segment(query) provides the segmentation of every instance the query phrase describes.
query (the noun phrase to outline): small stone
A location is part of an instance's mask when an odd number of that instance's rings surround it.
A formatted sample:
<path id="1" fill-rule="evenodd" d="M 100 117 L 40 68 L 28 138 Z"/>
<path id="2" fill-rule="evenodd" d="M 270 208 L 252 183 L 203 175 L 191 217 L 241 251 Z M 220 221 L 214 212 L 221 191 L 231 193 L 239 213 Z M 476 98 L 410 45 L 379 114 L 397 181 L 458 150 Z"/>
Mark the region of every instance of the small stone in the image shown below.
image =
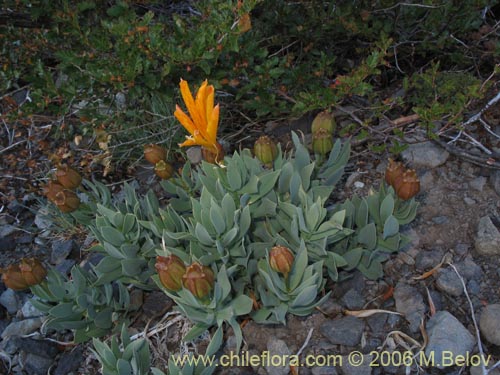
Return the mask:
<path id="1" fill-rule="evenodd" d="M 291 354 L 290 350 L 284 341 L 275 337 L 271 337 L 267 343 L 267 349 L 269 352 L 270 358 L 280 358 L 280 365 L 276 365 L 266 366 L 266 369 L 269 375 L 288 375 L 290 368 L 289 363 L 287 359 Z"/>
<path id="2" fill-rule="evenodd" d="M 354 183 L 354 187 L 358 189 L 360 189 L 364 187 L 366 185 L 363 182 L 359 181 L 355 181 Z"/>
<path id="3" fill-rule="evenodd" d="M 449 156 L 449 153 L 444 149 L 429 141 L 420 143 L 410 144 L 408 148 L 401 153 L 403 159 L 411 164 L 415 167 L 430 168 L 435 168 L 445 163 Z"/>
<path id="4" fill-rule="evenodd" d="M 199 147 L 191 147 L 187 149 L 186 154 L 189 161 L 193 164 L 198 164 L 200 163 L 202 159 L 202 155 L 201 148 Z"/>
<path id="5" fill-rule="evenodd" d="M 33 306 L 30 300 L 29 300 L 24 303 L 24 304 L 21 310 L 22 315 L 24 319 L 28 318 L 39 317 L 43 315 L 43 313 L 41 312 Z"/>
<path id="6" fill-rule="evenodd" d="M 450 295 L 457 297 L 463 294 L 463 286 L 460 280 L 455 271 L 449 268 L 445 269 L 440 269 L 438 272 L 438 276 L 436 281 L 436 285 L 437 289 Z"/>
<path id="7" fill-rule="evenodd" d="M 338 373 L 335 367 L 331 366 L 324 366 L 320 367 L 316 367 L 312 368 L 312 375 L 337 375 Z"/>
<path id="8" fill-rule="evenodd" d="M 1 334 L 1 338 L 4 339 L 10 336 L 18 336 L 27 335 L 35 331 L 40 328 L 43 322 L 42 318 L 32 318 L 30 319 L 26 319 L 21 321 L 15 322 L 10 323 Z"/>
<path id="9" fill-rule="evenodd" d="M 353 186 L 357 179 L 358 179 L 363 175 L 359 172 L 353 172 L 353 173 L 349 175 L 346 181 L 345 186 L 347 188 L 351 188 L 349 187 Z"/>
<path id="10" fill-rule="evenodd" d="M 0 304 L 5 307 L 9 314 L 13 315 L 16 314 L 20 306 L 21 301 L 19 297 L 18 293 L 9 288 L 4 291 L 0 296 Z"/>
<path id="11" fill-rule="evenodd" d="M 146 321 L 153 319 L 162 315 L 166 313 L 174 304 L 172 300 L 165 293 L 158 291 L 153 291 L 146 296 L 144 303 L 142 307 L 143 311 L 142 318 Z"/>
<path id="12" fill-rule="evenodd" d="M 50 216 L 47 208 L 41 208 L 41 209 L 37 211 L 34 222 L 37 227 L 42 230 L 49 229 L 52 225 L 52 221 L 50 220 Z"/>
<path id="13" fill-rule="evenodd" d="M 469 249 L 469 245 L 462 243 L 456 244 L 455 251 L 457 255 L 462 256 L 468 253 Z"/>
<path id="14" fill-rule="evenodd" d="M 54 375 L 66 375 L 73 371 L 77 371 L 84 358 L 83 355 L 83 349 L 80 345 L 73 350 L 69 352 L 64 352 L 58 362 L 57 368 L 54 370 Z"/>
<path id="15" fill-rule="evenodd" d="M 144 298 L 144 294 L 142 290 L 138 289 L 133 289 L 130 293 L 130 309 L 133 310 L 138 310 L 143 304 Z"/>
<path id="16" fill-rule="evenodd" d="M 5 253 L 11 251 L 13 251 L 16 247 L 16 242 L 12 235 L 7 237 L 3 237 L 5 238 L 0 237 L 0 251 L 1 253 Z"/>
<path id="17" fill-rule="evenodd" d="M 381 313 L 379 314 L 375 314 L 367 318 L 366 320 L 373 333 L 376 335 L 382 332 L 387 321 L 387 314 Z"/>
<path id="18" fill-rule="evenodd" d="M 319 307 L 323 313 L 331 317 L 335 316 L 342 313 L 344 307 L 332 298 L 330 298 L 323 302 Z"/>
<path id="19" fill-rule="evenodd" d="M 473 199 L 469 197 L 464 197 L 464 201 L 467 205 L 472 206 L 476 204 L 476 201 Z"/>
<path id="20" fill-rule="evenodd" d="M 430 269 L 438 265 L 441 261 L 443 257 L 444 253 L 441 249 L 433 249 L 428 251 L 421 251 L 417 256 L 415 260 L 415 265 L 417 269 L 422 271 Z"/>
<path id="21" fill-rule="evenodd" d="M 362 356 L 360 352 L 360 357 L 353 357 L 349 358 L 348 356 L 343 356 L 342 366 L 338 366 L 338 369 L 342 375 L 370 375 L 372 372 L 372 367 L 369 365 L 372 361 L 372 355 L 363 355 Z M 354 359 L 356 362 L 354 363 Z"/>
<path id="22" fill-rule="evenodd" d="M 75 246 L 74 240 L 58 240 L 53 242 L 52 246 L 52 250 L 50 260 L 51 263 L 57 265 L 61 263 L 68 257 Z"/>
<path id="23" fill-rule="evenodd" d="M 475 240 L 475 248 L 477 252 L 481 255 L 500 255 L 500 233 L 496 227 L 491 220 L 489 216 L 484 216 L 479 220 L 477 232 L 477 236 Z"/>
<path id="24" fill-rule="evenodd" d="M 433 217 L 432 220 L 435 224 L 440 225 L 448 223 L 449 220 L 447 216 L 436 216 L 438 217 Z"/>
<path id="25" fill-rule="evenodd" d="M 437 311 L 443 310 L 443 299 L 441 293 L 435 290 L 431 290 L 429 293 L 433 303 L 436 310 Z"/>
<path id="26" fill-rule="evenodd" d="M 476 280 L 470 280 L 467 284 L 467 286 L 468 292 L 474 295 L 478 295 L 479 294 L 481 290 L 480 285 Z"/>
<path id="27" fill-rule="evenodd" d="M 469 182 L 469 185 L 471 188 L 480 192 L 482 192 L 487 181 L 487 178 L 482 176 L 481 176 Z"/>
<path id="28" fill-rule="evenodd" d="M 443 354 L 449 355 L 451 352 L 455 359 L 458 355 L 465 355 L 473 350 L 475 343 L 474 337 L 453 315 L 446 311 L 438 311 L 427 323 L 426 328 L 429 339 L 425 352 L 427 359 L 432 353 L 437 367 L 443 370 Z"/>
<path id="29" fill-rule="evenodd" d="M 481 367 L 482 366 L 471 366 L 470 369 L 470 375 L 484 375 L 483 371 Z M 500 368 L 496 368 L 492 370 L 491 370 L 487 367 L 485 368 L 488 370 L 487 374 L 490 375 L 500 375 Z"/>
<path id="30" fill-rule="evenodd" d="M 500 170 L 496 170 L 491 174 L 490 179 L 491 185 L 498 195 L 500 195 Z"/>
<path id="31" fill-rule="evenodd" d="M 22 350 L 28 353 L 47 358 L 54 358 L 59 352 L 57 344 L 53 342 L 46 340 L 38 340 L 30 338 L 25 338 L 17 337 L 19 350 Z"/>
<path id="32" fill-rule="evenodd" d="M 55 269 L 60 273 L 64 275 L 68 275 L 70 272 L 72 268 L 76 263 L 75 260 L 71 259 L 64 259 L 63 261 L 55 266 Z"/>
<path id="33" fill-rule="evenodd" d="M 500 323 L 500 304 L 492 304 L 485 307 L 482 311 L 479 324 L 481 332 L 487 341 L 495 345 L 500 345 L 500 329 L 499 331 Z"/>
<path id="34" fill-rule="evenodd" d="M 419 331 L 420 322 L 423 317 L 426 310 L 426 306 L 424 303 L 423 297 L 415 287 L 399 282 L 396 286 L 394 292 L 394 297 L 396 305 L 396 311 L 404 315 L 406 319 L 410 324 L 410 330 L 415 333 Z"/>
<path id="35" fill-rule="evenodd" d="M 481 267 L 474 262 L 471 257 L 467 257 L 462 261 L 456 264 L 457 271 L 458 271 L 460 275 L 466 279 L 471 279 L 480 280 L 482 276 L 482 271 Z"/>
<path id="36" fill-rule="evenodd" d="M 24 364 L 23 369 L 27 373 L 31 375 L 46 375 L 49 369 L 53 363 L 53 359 L 43 357 L 29 353 L 26 357 Z"/>
<path id="37" fill-rule="evenodd" d="M 424 191 L 429 191 L 434 188 L 435 184 L 434 177 L 432 173 L 432 171 L 426 171 L 420 178 L 420 182 L 421 190 Z"/>
<path id="38" fill-rule="evenodd" d="M 365 302 L 364 298 L 357 290 L 351 289 L 342 297 L 342 301 L 349 310 L 357 310 L 362 308 Z"/>
<path id="39" fill-rule="evenodd" d="M 324 337 L 328 339 L 333 344 L 349 346 L 355 346 L 360 343 L 365 324 L 363 320 L 357 318 L 352 316 L 347 316 L 342 318 L 330 320 L 327 321 L 320 326 L 320 330 Z"/>
<path id="40" fill-rule="evenodd" d="M 0 226 L 0 238 L 2 237 L 6 237 L 19 230 L 19 228 L 9 224 L 5 225 Z"/>

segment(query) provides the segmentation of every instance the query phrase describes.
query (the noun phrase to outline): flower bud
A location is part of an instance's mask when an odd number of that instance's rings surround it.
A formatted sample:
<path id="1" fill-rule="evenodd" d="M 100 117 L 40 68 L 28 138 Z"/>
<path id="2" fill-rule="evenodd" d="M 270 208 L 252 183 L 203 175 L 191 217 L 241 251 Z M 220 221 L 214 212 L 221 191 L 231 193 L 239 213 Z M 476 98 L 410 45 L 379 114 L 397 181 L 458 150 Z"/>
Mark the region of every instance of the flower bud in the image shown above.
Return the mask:
<path id="1" fill-rule="evenodd" d="M 418 178 L 415 170 L 409 169 L 396 178 L 393 186 L 398 197 L 403 200 L 407 200 L 415 196 L 420 190 L 420 182 Z"/>
<path id="2" fill-rule="evenodd" d="M 146 160 L 152 164 L 156 165 L 158 162 L 167 160 L 166 159 L 167 153 L 165 149 L 162 147 L 158 145 L 153 144 L 149 144 L 144 147 L 144 155 Z"/>
<path id="3" fill-rule="evenodd" d="M 321 128 L 313 134 L 312 147 L 314 152 L 321 155 L 325 155 L 330 152 L 333 147 L 333 143 L 332 134 L 325 129 Z"/>
<path id="4" fill-rule="evenodd" d="M 405 170 L 403 164 L 400 162 L 396 162 L 390 158 L 389 163 L 386 169 L 385 174 L 385 181 L 390 185 L 394 187 L 394 184 L 397 178 L 403 174 Z"/>
<path id="5" fill-rule="evenodd" d="M 38 259 L 34 258 L 30 258 L 26 259 L 22 258 L 19 268 L 24 279 L 27 285 L 31 286 L 39 284 L 44 280 L 47 275 L 47 271 Z"/>
<path id="6" fill-rule="evenodd" d="M 214 274 L 211 268 L 200 264 L 195 262 L 188 267 L 185 274 L 183 275 L 182 280 L 183 286 L 191 292 L 196 298 L 202 299 L 210 293 L 214 286 Z"/>
<path id="7" fill-rule="evenodd" d="M 223 147 L 218 143 L 212 148 L 208 148 L 203 146 L 201 149 L 203 160 L 204 160 L 209 163 L 216 164 L 214 163 L 219 163 L 224 159 L 225 153 Z"/>
<path id="8" fill-rule="evenodd" d="M 161 160 L 155 164 L 155 174 L 162 179 L 166 180 L 172 177 L 174 173 L 174 169 L 172 165 L 165 161 Z"/>
<path id="9" fill-rule="evenodd" d="M 283 246 L 274 246 L 271 250 L 269 254 L 269 262 L 272 269 L 277 272 L 284 274 L 286 278 L 291 269 L 294 261 L 294 256 L 292 252 L 287 248 Z"/>
<path id="10" fill-rule="evenodd" d="M 166 289 L 174 292 L 179 291 L 182 287 L 182 279 L 186 271 L 186 268 L 183 262 L 178 256 L 172 254 L 166 257 L 161 256 L 157 256 L 156 261 L 155 267 L 158 273 L 161 283 Z"/>
<path id="11" fill-rule="evenodd" d="M 278 150 L 276 144 L 272 141 L 270 137 L 266 136 L 260 136 L 254 144 L 254 154 L 263 164 L 267 166 L 271 166 L 277 155 Z"/>
<path id="12" fill-rule="evenodd" d="M 59 183 L 55 181 L 49 181 L 47 185 L 43 188 L 43 192 L 49 201 L 54 202 L 58 193 L 64 190 L 64 187 Z"/>
<path id="13" fill-rule="evenodd" d="M 7 287 L 15 291 L 20 291 L 28 288 L 29 286 L 25 280 L 18 265 L 14 264 L 9 266 L 5 271 L 4 269 L 2 276 L 2 280 Z"/>
<path id="14" fill-rule="evenodd" d="M 75 192 L 68 190 L 63 190 L 59 192 L 55 195 L 54 202 L 61 212 L 65 213 L 69 213 L 77 210 L 80 204 L 80 200 Z"/>
<path id="15" fill-rule="evenodd" d="M 74 189 L 78 187 L 81 183 L 82 179 L 81 175 L 74 169 L 66 165 L 63 165 L 58 167 L 55 174 L 58 182 L 66 189 Z"/>
<path id="16" fill-rule="evenodd" d="M 312 123 L 311 130 L 313 135 L 321 129 L 322 129 L 326 130 L 329 134 L 333 134 L 336 125 L 334 116 L 332 114 L 329 110 L 325 110 L 325 111 L 319 113 L 314 119 Z"/>

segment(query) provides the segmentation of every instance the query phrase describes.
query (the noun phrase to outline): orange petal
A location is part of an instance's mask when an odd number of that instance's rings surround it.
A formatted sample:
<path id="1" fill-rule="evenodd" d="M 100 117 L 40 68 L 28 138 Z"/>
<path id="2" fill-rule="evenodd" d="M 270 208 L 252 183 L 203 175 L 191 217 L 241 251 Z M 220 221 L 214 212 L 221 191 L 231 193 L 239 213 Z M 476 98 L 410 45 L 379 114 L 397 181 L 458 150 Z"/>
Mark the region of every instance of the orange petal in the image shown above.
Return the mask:
<path id="1" fill-rule="evenodd" d="M 211 84 L 210 86 L 208 86 L 206 91 L 207 91 L 205 102 L 206 114 L 207 122 L 211 117 L 211 115 L 214 108 L 214 88 Z"/>
<path id="2" fill-rule="evenodd" d="M 198 112 L 203 121 L 203 123 L 206 127 L 207 122 L 206 107 L 205 108 L 206 102 L 206 101 L 207 79 L 202 84 L 197 93 L 195 101 Z"/>
<path id="3" fill-rule="evenodd" d="M 180 86 L 181 94 L 184 102 L 186 106 L 193 123 L 198 127 L 199 127 L 203 124 L 202 119 L 200 115 L 196 106 L 195 100 L 194 100 L 188 85 L 187 81 L 181 79 Z"/>
<path id="4" fill-rule="evenodd" d="M 177 105 L 176 104 L 176 109 L 174 113 L 174 115 L 190 134 L 194 135 L 194 134 L 197 129 L 191 118 L 184 113 L 181 108 Z"/>
<path id="5" fill-rule="evenodd" d="M 190 146 L 194 146 L 197 145 L 207 147 L 211 147 L 210 143 L 207 142 L 207 141 L 200 137 L 190 137 L 186 136 L 186 140 L 182 143 L 179 144 L 180 147 Z"/>
<path id="6" fill-rule="evenodd" d="M 212 144 L 216 144 L 217 133 L 218 127 L 219 116 L 220 108 L 218 103 L 213 110 L 209 119 L 207 127 L 208 139 Z"/>

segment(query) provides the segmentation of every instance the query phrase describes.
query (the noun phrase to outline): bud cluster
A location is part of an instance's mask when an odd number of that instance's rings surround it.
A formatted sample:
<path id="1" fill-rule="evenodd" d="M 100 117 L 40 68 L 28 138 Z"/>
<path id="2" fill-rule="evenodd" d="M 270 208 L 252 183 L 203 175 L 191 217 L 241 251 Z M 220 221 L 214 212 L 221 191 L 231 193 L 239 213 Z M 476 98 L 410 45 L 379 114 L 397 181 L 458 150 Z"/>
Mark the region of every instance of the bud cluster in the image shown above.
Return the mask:
<path id="1" fill-rule="evenodd" d="M 333 133 L 335 129 L 335 119 L 331 112 L 326 110 L 317 115 L 313 121 L 311 126 L 312 136 L 312 148 L 315 153 L 323 156 L 327 154 L 332 150 L 333 146 Z"/>
<path id="2" fill-rule="evenodd" d="M 47 274 L 46 270 L 39 260 L 35 258 L 22 258 L 20 263 L 11 265 L 2 271 L 2 280 L 7 287 L 16 291 L 20 291 L 41 283 L 45 278 Z"/>
<path id="3" fill-rule="evenodd" d="M 418 178 L 415 170 L 411 169 L 405 169 L 402 163 L 389 159 L 389 164 L 386 170 L 385 175 L 385 180 L 389 185 L 393 187 L 398 197 L 403 200 L 408 200 L 415 196 L 420 190 L 420 182 Z"/>
<path id="4" fill-rule="evenodd" d="M 195 262 L 186 267 L 183 261 L 177 256 L 172 254 L 166 257 L 160 256 L 157 257 L 155 267 L 158 273 L 161 284 L 168 290 L 174 292 L 178 292 L 183 287 L 188 290 L 196 297 L 200 299 L 207 297 L 214 287 L 215 281 L 215 277 L 211 268 Z"/>
<path id="5" fill-rule="evenodd" d="M 81 175 L 74 169 L 66 165 L 59 165 L 55 173 L 55 179 L 49 181 L 47 185 L 44 188 L 44 194 L 48 200 L 55 204 L 62 213 L 69 213 L 75 211 L 80 206 L 80 200 L 74 190 L 80 186 L 82 179 Z"/>
<path id="6" fill-rule="evenodd" d="M 144 156 L 146 160 L 150 163 L 154 165 L 154 170 L 156 175 L 162 179 L 166 180 L 172 177 L 174 173 L 174 169 L 172 165 L 166 161 L 167 151 L 162 147 L 158 145 L 154 144 L 149 144 L 144 147 Z"/>
<path id="7" fill-rule="evenodd" d="M 278 154 L 277 144 L 269 137 L 264 135 L 264 136 L 259 137 L 256 141 L 254 145 L 254 153 L 257 158 L 267 167 L 271 167 L 273 162 Z"/>

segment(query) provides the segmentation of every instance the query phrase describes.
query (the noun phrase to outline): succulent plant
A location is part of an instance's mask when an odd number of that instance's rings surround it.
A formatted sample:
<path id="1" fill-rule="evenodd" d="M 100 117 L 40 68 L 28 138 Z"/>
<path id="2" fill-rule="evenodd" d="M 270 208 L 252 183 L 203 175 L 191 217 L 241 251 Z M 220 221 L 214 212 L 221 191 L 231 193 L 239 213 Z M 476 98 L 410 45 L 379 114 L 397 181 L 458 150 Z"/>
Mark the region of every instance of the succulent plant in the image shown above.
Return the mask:
<path id="1" fill-rule="evenodd" d="M 59 184 L 60 184 L 65 188 L 70 190 L 75 189 L 81 185 L 82 179 L 81 175 L 74 169 L 66 165 L 62 165 L 57 168 L 55 174 L 56 178 Z"/>
<path id="2" fill-rule="evenodd" d="M 294 257 L 293 253 L 286 247 L 282 246 L 274 246 L 269 253 L 269 257 L 270 267 L 275 271 L 283 274 L 286 278 L 291 270 L 293 265 Z"/>
<path id="3" fill-rule="evenodd" d="M 214 286 L 214 273 L 210 267 L 201 265 L 200 263 L 195 262 L 189 266 L 186 271 L 182 277 L 182 285 L 188 290 L 197 298 L 202 300 L 208 298 L 209 294 L 212 290 Z"/>
<path id="4" fill-rule="evenodd" d="M 312 148 L 314 152 L 320 155 L 324 155 L 328 154 L 331 150 L 333 146 L 333 142 L 332 135 L 326 129 L 320 128 L 313 134 L 312 144 Z"/>
<path id="5" fill-rule="evenodd" d="M 155 165 L 161 161 L 165 161 L 167 156 L 167 153 L 165 149 L 161 146 L 154 144 L 149 144 L 144 147 L 144 156 L 147 161 L 152 164 Z"/>
<path id="6" fill-rule="evenodd" d="M 178 256 L 172 254 L 166 257 L 161 256 L 157 256 L 157 260 L 155 266 L 158 273 L 161 284 L 168 290 L 173 292 L 178 291 L 182 288 L 182 283 L 183 277 L 186 272 L 186 267 L 184 263 Z"/>

